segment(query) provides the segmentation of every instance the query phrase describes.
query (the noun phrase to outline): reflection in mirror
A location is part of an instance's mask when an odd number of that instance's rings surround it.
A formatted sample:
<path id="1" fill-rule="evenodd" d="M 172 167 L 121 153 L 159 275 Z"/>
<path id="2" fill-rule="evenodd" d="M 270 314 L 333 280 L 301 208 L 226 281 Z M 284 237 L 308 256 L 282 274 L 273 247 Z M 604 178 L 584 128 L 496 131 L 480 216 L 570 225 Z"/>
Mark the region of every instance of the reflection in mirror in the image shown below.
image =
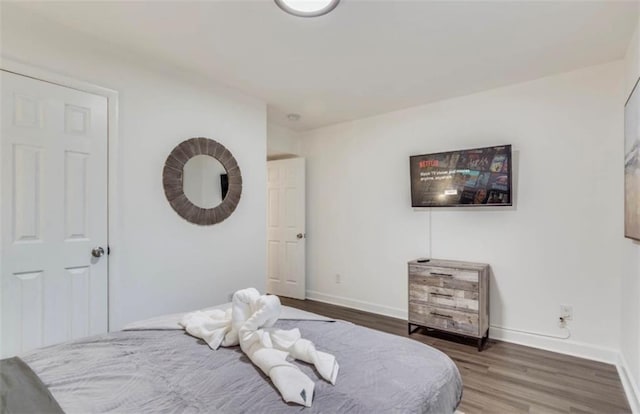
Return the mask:
<path id="1" fill-rule="evenodd" d="M 217 141 L 203 137 L 196 137 L 185 140 L 175 147 L 168 156 L 162 171 L 162 181 L 165 194 L 172 208 L 183 218 L 192 223 L 200 225 L 211 225 L 219 223 L 225 220 L 236 210 L 242 194 L 242 177 L 240 169 L 236 160 L 229 150 Z"/>
<path id="2" fill-rule="evenodd" d="M 228 187 L 227 180 L 227 172 L 221 163 L 216 159 L 208 155 L 196 155 L 189 159 L 185 164 L 183 170 L 183 187 L 185 196 L 195 205 L 201 208 L 212 208 L 218 206 L 224 198 Z"/>

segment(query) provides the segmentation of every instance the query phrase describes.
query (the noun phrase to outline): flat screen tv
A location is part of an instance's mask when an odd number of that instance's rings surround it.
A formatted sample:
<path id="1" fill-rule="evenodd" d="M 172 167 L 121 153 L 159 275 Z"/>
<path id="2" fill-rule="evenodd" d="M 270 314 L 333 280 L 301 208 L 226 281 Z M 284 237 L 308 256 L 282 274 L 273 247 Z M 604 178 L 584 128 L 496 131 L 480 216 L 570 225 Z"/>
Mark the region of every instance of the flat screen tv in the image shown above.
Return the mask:
<path id="1" fill-rule="evenodd" d="M 511 145 L 498 146 L 411 156 L 410 160 L 411 192 L 412 207 L 512 206 L 512 156 Z"/>

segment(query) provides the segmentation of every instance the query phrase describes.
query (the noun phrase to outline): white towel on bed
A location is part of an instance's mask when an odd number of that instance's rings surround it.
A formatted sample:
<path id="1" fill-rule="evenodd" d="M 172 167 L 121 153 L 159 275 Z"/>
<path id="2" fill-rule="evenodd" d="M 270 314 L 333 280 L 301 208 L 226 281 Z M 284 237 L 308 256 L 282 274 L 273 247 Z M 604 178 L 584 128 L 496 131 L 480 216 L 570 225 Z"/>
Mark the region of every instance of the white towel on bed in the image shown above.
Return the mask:
<path id="1" fill-rule="evenodd" d="M 221 346 L 233 346 L 238 344 L 251 361 L 270 377 L 286 402 L 293 402 L 310 407 L 313 399 L 314 383 L 296 366 L 287 361 L 287 355 L 314 365 L 319 374 L 331 384 L 335 384 L 339 367 L 333 355 L 316 350 L 312 342 L 301 338 L 299 329 L 281 330 L 271 328 L 277 320 L 281 310 L 281 306 L 278 296 L 260 295 L 256 289 L 250 288 L 234 292 L 231 309 L 226 311 L 217 310 L 192 312 L 184 316 L 180 323 L 190 335 L 203 339 L 214 350 Z"/>

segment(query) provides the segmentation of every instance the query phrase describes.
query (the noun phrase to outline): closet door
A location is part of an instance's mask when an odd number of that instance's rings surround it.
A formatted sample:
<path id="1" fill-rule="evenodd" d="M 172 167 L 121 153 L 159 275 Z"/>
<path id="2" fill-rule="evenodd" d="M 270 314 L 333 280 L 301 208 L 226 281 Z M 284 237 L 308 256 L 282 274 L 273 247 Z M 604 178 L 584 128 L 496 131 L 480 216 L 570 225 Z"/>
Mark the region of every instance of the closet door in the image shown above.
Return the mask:
<path id="1" fill-rule="evenodd" d="M 107 98 L 3 71 L 1 75 L 2 122 L 1 131 L 1 246 L 1 356 L 8 357 L 38 347 L 107 331 L 107 107 Z"/>

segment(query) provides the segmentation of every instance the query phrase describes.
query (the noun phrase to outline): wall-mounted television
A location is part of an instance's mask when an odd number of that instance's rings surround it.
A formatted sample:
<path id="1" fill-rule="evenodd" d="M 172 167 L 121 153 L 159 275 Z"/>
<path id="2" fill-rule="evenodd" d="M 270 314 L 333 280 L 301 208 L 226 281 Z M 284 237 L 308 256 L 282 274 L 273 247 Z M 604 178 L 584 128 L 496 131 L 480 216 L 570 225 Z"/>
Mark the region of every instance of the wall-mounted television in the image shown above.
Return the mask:
<path id="1" fill-rule="evenodd" d="M 411 195 L 412 207 L 439 207 L 512 206 L 512 156 L 511 145 L 496 146 L 411 156 L 410 161 Z"/>

